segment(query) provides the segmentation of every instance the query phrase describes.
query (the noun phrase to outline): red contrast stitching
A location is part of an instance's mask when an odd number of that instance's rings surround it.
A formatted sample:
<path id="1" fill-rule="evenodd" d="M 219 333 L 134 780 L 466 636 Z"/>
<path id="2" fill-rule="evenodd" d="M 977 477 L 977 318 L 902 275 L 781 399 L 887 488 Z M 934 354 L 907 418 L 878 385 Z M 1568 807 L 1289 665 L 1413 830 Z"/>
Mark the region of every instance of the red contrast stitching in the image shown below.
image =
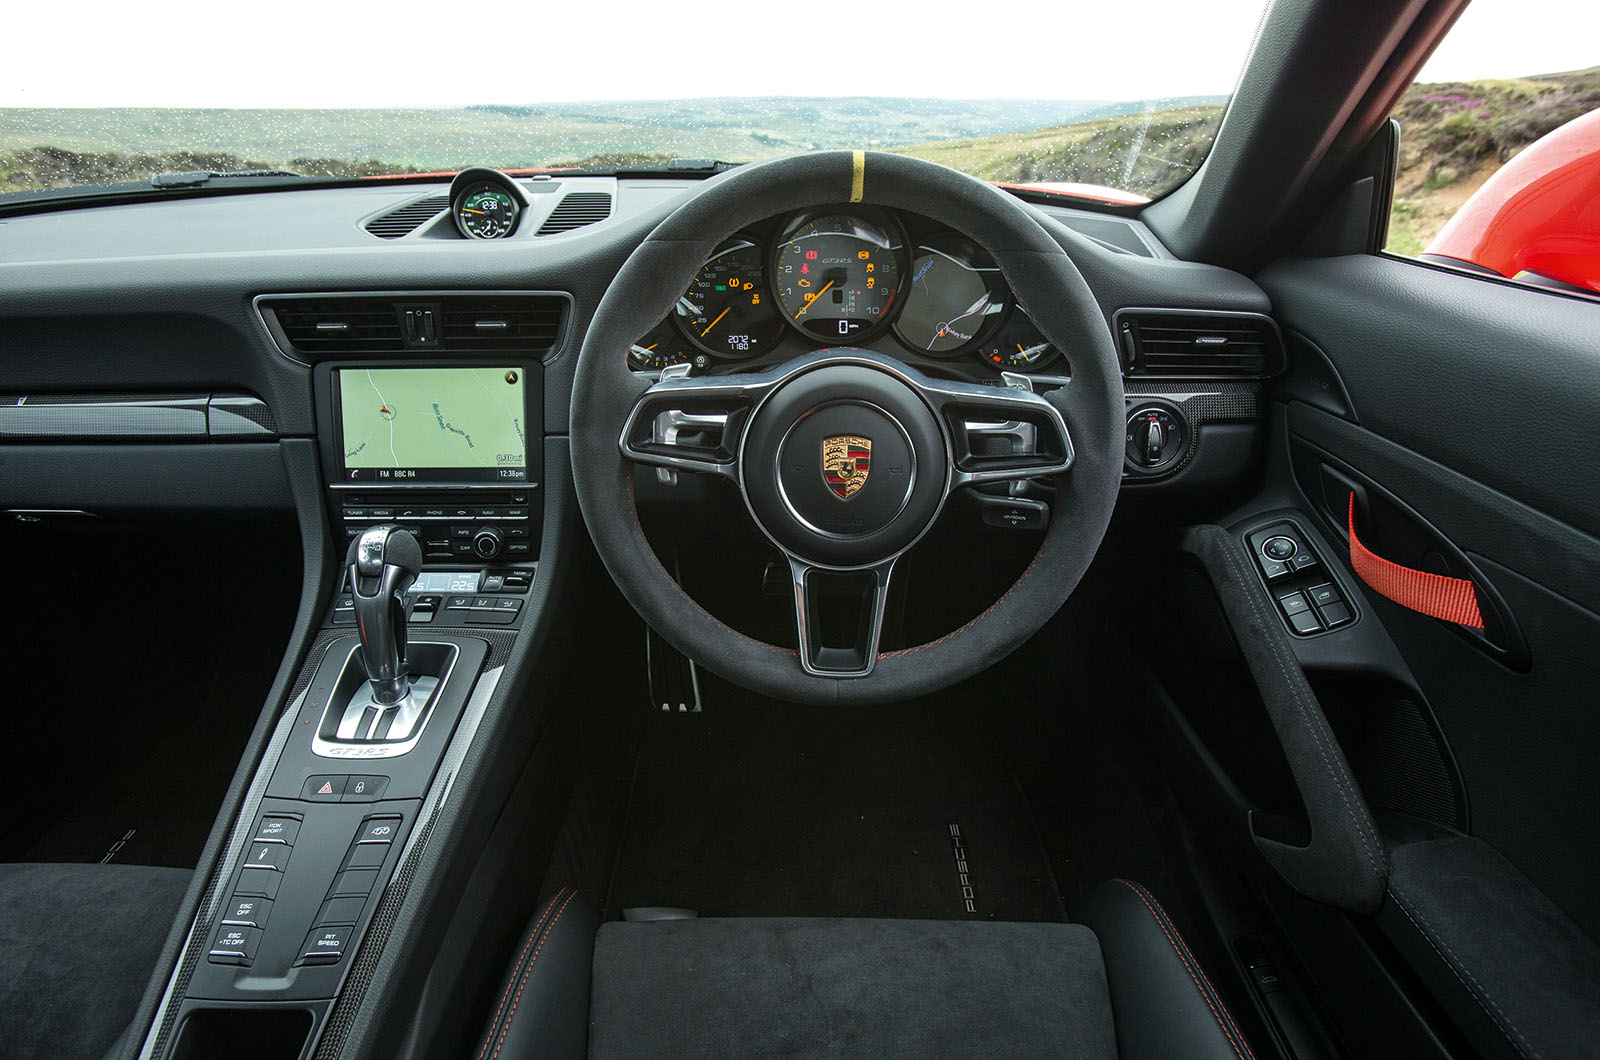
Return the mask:
<path id="1" fill-rule="evenodd" d="M 1059 522 L 1052 522 L 1044 540 L 1029 565 L 1013 584 L 1003 595 L 976 617 L 957 629 L 935 640 L 913 647 L 880 654 L 880 659 L 897 658 L 911 655 L 944 643 L 971 630 L 1007 601 L 1033 574 L 1050 542 Z"/>
<path id="2" fill-rule="evenodd" d="M 1158 912 L 1159 904 L 1147 890 L 1125 879 L 1115 880 L 1129 888 L 1148 910 L 1178 956 L 1186 971 L 1207 1005 L 1236 1055 L 1242 1060 L 1255 1060 L 1251 1050 L 1223 1006 L 1219 1011 L 1220 998 L 1213 1004 L 1212 997 L 1215 993 L 1203 971 L 1182 942 L 1180 936 L 1175 937 L 1175 928 L 1169 931 L 1164 911 Z"/>
<path id="3" fill-rule="evenodd" d="M 541 914 L 530 934 L 514 966 L 513 973 L 509 978 L 505 991 L 497 1008 L 478 1060 L 487 1056 L 490 1042 L 495 1039 L 495 1029 L 502 1011 L 523 968 L 523 963 L 542 927 L 546 918 L 550 916 L 556 902 L 566 889 L 564 888 L 554 895 Z"/>
<path id="4" fill-rule="evenodd" d="M 566 898 L 550 923 L 529 961 L 517 991 L 517 995 L 507 1016 L 505 1025 L 501 1030 L 493 1056 L 494 1060 L 498 1058 L 500 1050 L 508 1033 L 527 982 L 533 970 L 542 947 L 553 932 L 566 907 L 576 895 L 575 889 Z"/>
<path id="5" fill-rule="evenodd" d="M 798 658 L 798 652 L 752 638 L 729 626 L 707 611 L 683 589 L 660 562 L 647 542 L 641 552 L 646 560 L 655 564 L 663 579 L 677 590 L 690 607 L 723 631 L 748 644 L 775 653 Z M 633 477 L 630 473 L 626 479 L 626 492 L 628 500 L 628 510 L 642 542 L 646 538 L 638 516 Z"/>

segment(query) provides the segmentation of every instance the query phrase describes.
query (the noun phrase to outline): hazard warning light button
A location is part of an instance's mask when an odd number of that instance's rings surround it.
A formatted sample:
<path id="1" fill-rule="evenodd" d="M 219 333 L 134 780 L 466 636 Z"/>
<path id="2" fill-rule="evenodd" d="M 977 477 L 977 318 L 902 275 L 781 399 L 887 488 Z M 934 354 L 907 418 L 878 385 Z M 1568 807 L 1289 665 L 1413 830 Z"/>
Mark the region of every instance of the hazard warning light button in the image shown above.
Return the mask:
<path id="1" fill-rule="evenodd" d="M 307 778 L 301 793 L 301 798 L 312 801 L 338 802 L 345 793 L 348 780 L 347 775 L 314 775 Z"/>

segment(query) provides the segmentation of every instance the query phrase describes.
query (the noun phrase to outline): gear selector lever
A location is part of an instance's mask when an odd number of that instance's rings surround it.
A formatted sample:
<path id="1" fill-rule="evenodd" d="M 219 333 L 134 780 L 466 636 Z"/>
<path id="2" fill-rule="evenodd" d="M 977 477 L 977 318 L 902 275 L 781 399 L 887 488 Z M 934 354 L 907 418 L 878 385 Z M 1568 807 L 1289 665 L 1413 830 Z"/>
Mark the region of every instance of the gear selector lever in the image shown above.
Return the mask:
<path id="1" fill-rule="evenodd" d="M 408 606 L 404 596 L 422 570 L 422 551 L 414 536 L 396 525 L 381 525 L 366 529 L 352 543 L 346 557 L 349 582 L 357 621 L 361 650 L 375 703 L 387 707 L 403 701 L 412 688 L 406 655 Z"/>

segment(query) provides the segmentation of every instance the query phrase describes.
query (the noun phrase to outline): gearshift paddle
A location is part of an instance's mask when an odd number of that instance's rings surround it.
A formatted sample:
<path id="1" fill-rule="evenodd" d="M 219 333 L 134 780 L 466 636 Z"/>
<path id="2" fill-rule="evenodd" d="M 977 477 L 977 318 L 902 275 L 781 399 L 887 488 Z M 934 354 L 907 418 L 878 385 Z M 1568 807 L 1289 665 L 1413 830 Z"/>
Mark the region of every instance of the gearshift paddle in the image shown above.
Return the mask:
<path id="1" fill-rule="evenodd" d="M 381 706 L 395 705 L 405 699 L 412 686 L 406 657 L 408 608 L 404 596 L 422 570 L 422 551 L 413 535 L 395 525 L 381 525 L 364 530 L 351 544 L 346 560 L 363 659 L 371 688 L 372 701 Z"/>

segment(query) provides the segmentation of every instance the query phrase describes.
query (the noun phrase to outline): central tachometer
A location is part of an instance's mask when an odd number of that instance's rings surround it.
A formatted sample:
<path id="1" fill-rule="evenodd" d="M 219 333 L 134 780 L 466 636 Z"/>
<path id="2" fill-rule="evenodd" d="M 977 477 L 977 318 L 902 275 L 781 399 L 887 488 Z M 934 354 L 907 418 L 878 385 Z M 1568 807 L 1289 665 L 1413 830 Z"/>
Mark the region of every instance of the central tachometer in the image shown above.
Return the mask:
<path id="1" fill-rule="evenodd" d="M 880 332 L 888 323 L 900 292 L 906 241 L 894 219 L 853 213 L 801 215 L 787 226 L 773 254 L 773 286 L 780 310 L 789 322 L 817 341 L 858 343 Z"/>

